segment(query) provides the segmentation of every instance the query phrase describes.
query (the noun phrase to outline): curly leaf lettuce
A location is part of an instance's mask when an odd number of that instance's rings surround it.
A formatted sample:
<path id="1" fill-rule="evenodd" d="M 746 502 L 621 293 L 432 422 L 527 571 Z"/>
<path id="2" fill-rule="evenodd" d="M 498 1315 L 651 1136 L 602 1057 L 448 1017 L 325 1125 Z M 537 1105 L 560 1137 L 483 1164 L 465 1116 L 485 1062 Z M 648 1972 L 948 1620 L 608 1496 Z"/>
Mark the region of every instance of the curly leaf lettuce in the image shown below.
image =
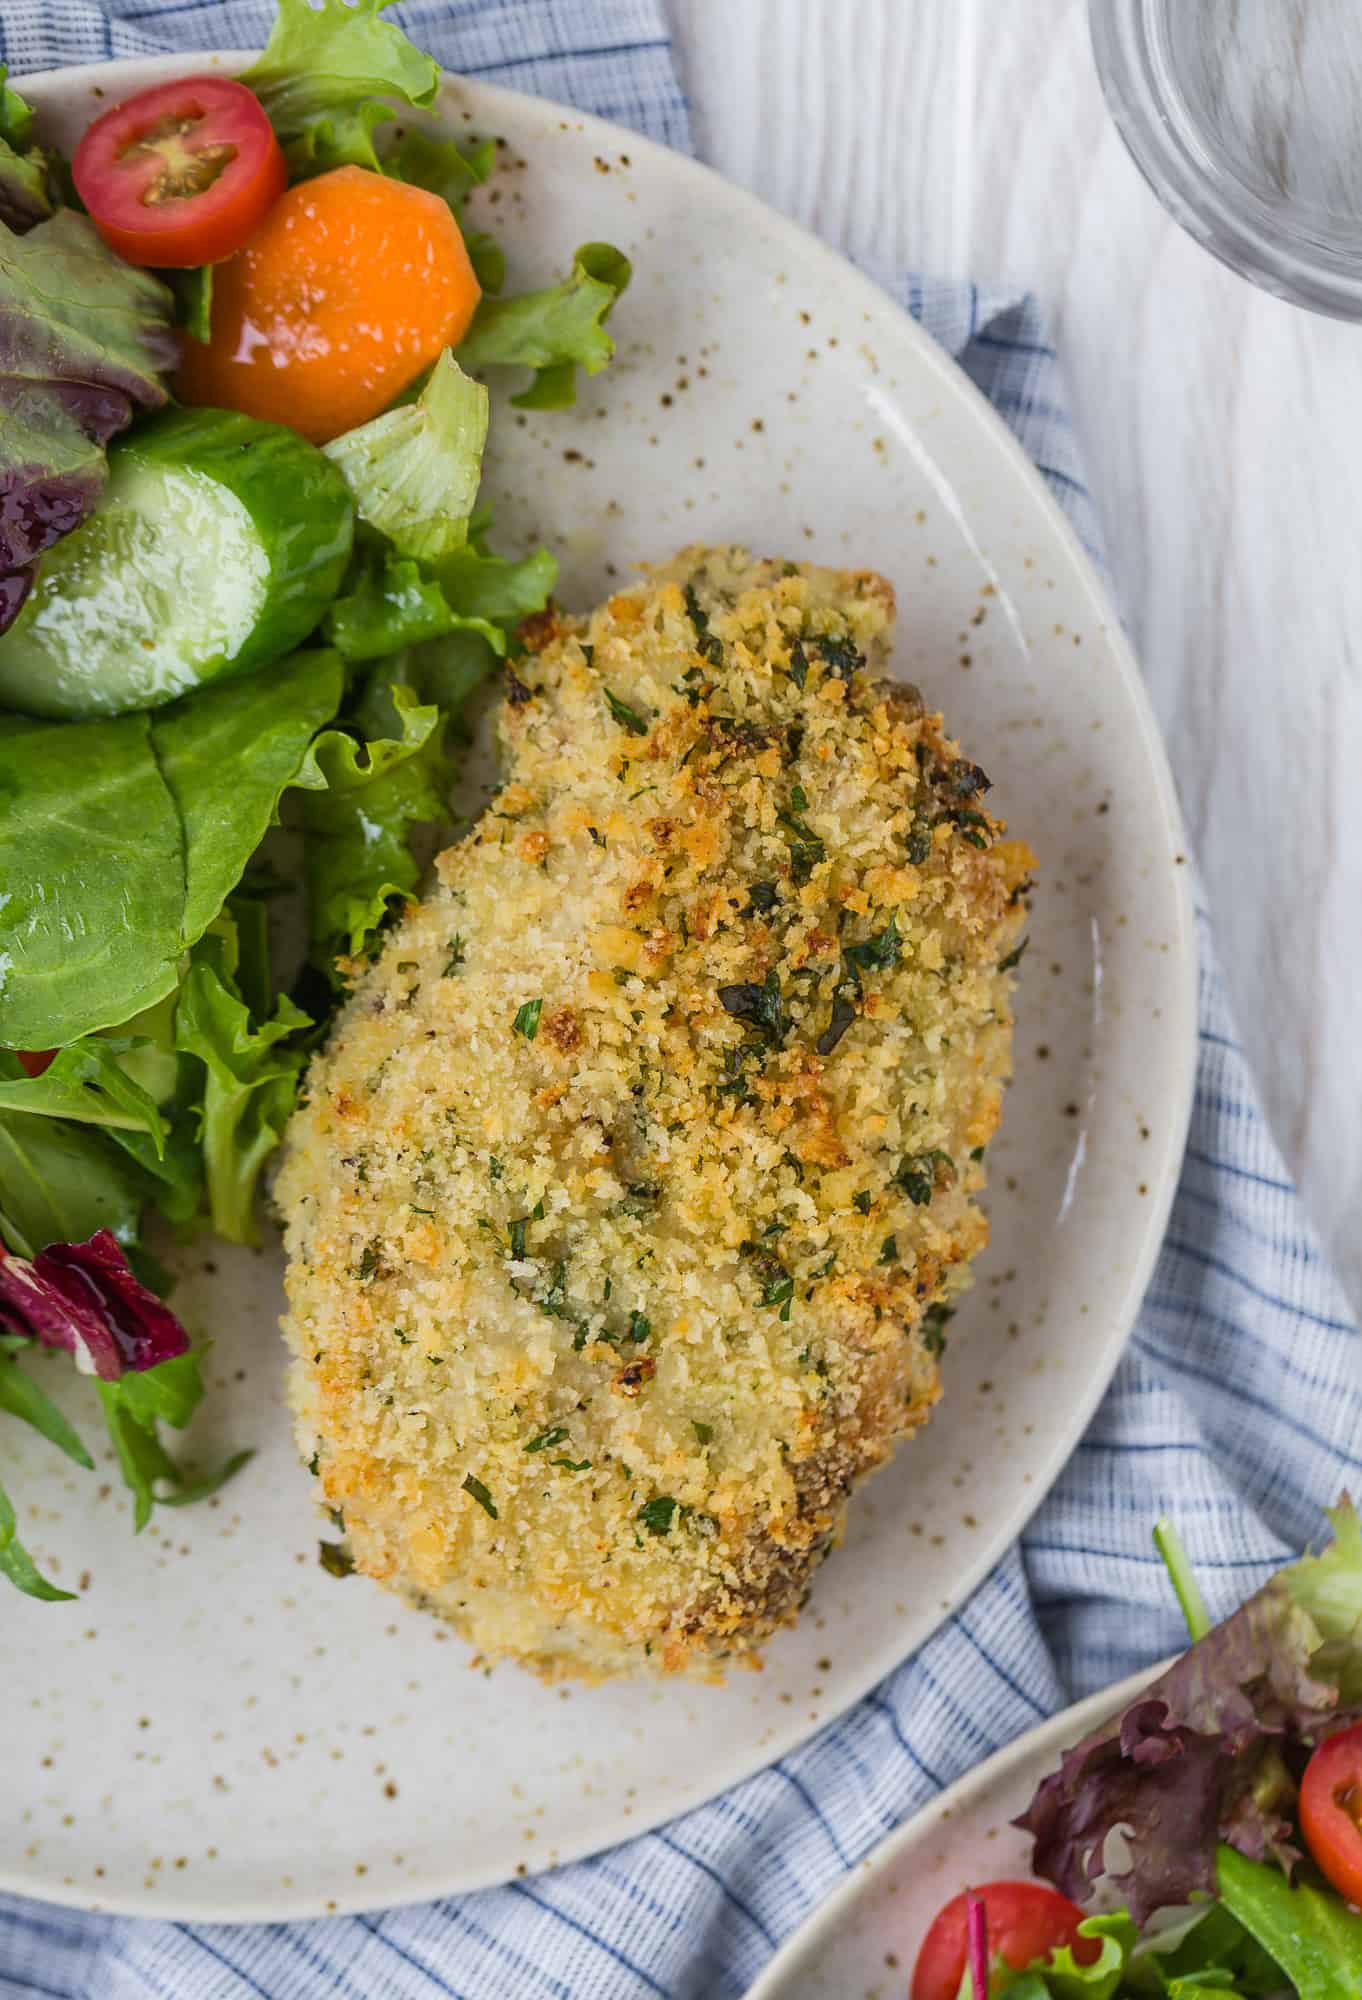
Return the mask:
<path id="1" fill-rule="evenodd" d="M 354 564 L 342 594 L 334 601 L 324 624 L 325 636 L 348 665 L 367 663 L 428 640 L 444 637 L 455 628 L 456 621 L 438 584 L 425 577 L 417 563 L 380 546 L 362 551 Z"/>
<path id="2" fill-rule="evenodd" d="M 46 156 L 39 150 L 31 148 L 33 113 L 31 107 L 7 81 L 7 66 L 0 63 L 0 223 L 20 234 L 51 215 L 53 209 Z"/>
<path id="3" fill-rule="evenodd" d="M 304 861 L 314 959 L 328 971 L 339 954 L 365 955 L 395 901 L 405 902 L 417 888 L 421 871 L 409 843 L 415 825 L 437 819 L 443 810 L 443 727 L 439 708 L 419 703 L 411 687 L 401 683 L 385 687 L 383 705 L 394 719 L 383 725 L 396 733 L 370 735 L 362 741 L 344 729 L 328 730 L 313 747 L 303 805 Z"/>
<path id="4" fill-rule="evenodd" d="M 500 293 L 505 280 L 505 257 L 495 239 L 485 231 L 468 228 L 463 206 L 472 190 L 486 182 L 496 161 L 496 141 L 485 139 L 465 154 L 454 142 L 441 140 L 419 127 L 411 127 L 384 163 L 386 173 L 436 194 L 447 202 L 460 226 L 479 287 L 484 294 Z"/>
<path id="5" fill-rule="evenodd" d="M 1130 1866 L 1110 1879 L 1141 1925 L 1156 1911 L 1216 1891 L 1216 1848 L 1221 1841 L 1251 1861 L 1273 1860 L 1288 1873 L 1294 1865 L 1295 1756 L 1357 1718 L 1356 1695 L 1362 1670 L 1362 1532 L 1349 1500 L 1331 1514 L 1336 1539 L 1326 1551 L 1283 1569 L 1236 1613 L 1201 1639 L 1127 1708 L 1115 1730 L 1102 1728 L 1066 1754 L 1059 1770 L 1044 1781 L 1018 1825 L 1035 1836 L 1034 1871 L 1076 1900 L 1085 1900 L 1105 1873 L 1105 1841 L 1118 1827 L 1125 1829 Z"/>
<path id="6" fill-rule="evenodd" d="M 466 369 L 481 370 L 491 366 L 522 366 L 535 370 L 531 384 L 510 400 L 519 407 L 541 409 L 563 408 L 575 402 L 577 366 L 591 376 L 606 366 L 616 349 L 603 324 L 631 278 L 631 263 L 619 250 L 605 243 L 587 243 L 575 252 L 572 271 L 566 279 L 543 289 L 503 298 L 484 297 L 456 354 Z"/>
<path id="7" fill-rule="evenodd" d="M 430 106 L 439 90 L 440 70 L 432 58 L 418 50 L 397 26 L 382 17 L 391 0 L 323 0 L 315 7 L 306 0 L 282 0 L 265 51 L 241 78 L 258 96 L 283 146 L 293 180 L 346 164 L 378 170 L 380 163 L 372 141 L 375 128 L 396 116 L 389 99 L 411 108 Z"/>
<path id="8" fill-rule="evenodd" d="M 486 620 L 510 632 L 526 619 L 545 610 L 558 577 L 558 562 L 545 547 L 522 559 L 514 560 L 494 555 L 486 549 L 475 523 L 466 547 L 433 563 L 432 571 L 451 607 L 464 618 Z"/>
<path id="9" fill-rule="evenodd" d="M 490 139 L 482 141 L 465 154 L 454 141 L 440 139 L 417 125 L 405 131 L 400 142 L 384 161 L 384 170 L 391 176 L 436 194 L 458 214 L 472 189 L 486 183 L 495 164 L 496 142 Z"/>
<path id="10" fill-rule="evenodd" d="M 196 1109 L 210 1219 L 217 1233 L 240 1244 L 258 1241 L 253 1202 L 260 1173 L 279 1143 L 293 1106 L 305 1054 L 295 1037 L 313 1023 L 285 996 L 267 1021 L 254 1020 L 236 982 L 236 938 L 229 921 L 194 946 L 175 1015 L 175 1047 L 203 1069 L 202 1094 Z"/>
<path id="11" fill-rule="evenodd" d="M 344 475 L 360 519 L 386 537 L 400 556 L 429 560 L 449 555 L 465 545 L 479 485 L 488 425 L 488 394 L 484 386 L 468 378 L 446 348 L 439 356 L 417 400 L 393 409 L 322 447 Z"/>

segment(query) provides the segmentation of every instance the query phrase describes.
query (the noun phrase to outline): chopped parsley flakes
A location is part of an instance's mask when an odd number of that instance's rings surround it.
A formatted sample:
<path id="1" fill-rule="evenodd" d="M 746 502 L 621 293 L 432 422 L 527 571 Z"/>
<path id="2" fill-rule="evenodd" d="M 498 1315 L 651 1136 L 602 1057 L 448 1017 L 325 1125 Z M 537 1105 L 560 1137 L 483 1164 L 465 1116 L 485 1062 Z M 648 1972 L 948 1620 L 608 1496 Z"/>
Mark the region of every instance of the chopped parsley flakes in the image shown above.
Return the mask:
<path id="1" fill-rule="evenodd" d="M 645 1503 L 638 1511 L 637 1519 L 655 1536 L 663 1536 L 670 1532 L 679 1504 L 672 1496 L 657 1496 Z"/>
<path id="2" fill-rule="evenodd" d="M 533 1042 L 537 1034 L 544 1002 L 542 996 L 522 1004 L 516 1013 L 513 1023 L 513 1032 Z"/>
<path id="3" fill-rule="evenodd" d="M 465 1478 L 462 1484 L 462 1490 L 466 1491 L 484 1510 L 494 1520 L 499 1519 L 498 1510 L 486 1485 L 470 1472 Z"/>
<path id="4" fill-rule="evenodd" d="M 755 1027 L 778 1046 L 783 1040 L 789 1026 L 777 973 L 772 969 L 760 985 L 753 982 L 742 982 L 719 987 L 717 996 L 722 1006 L 732 1017 Z"/>
<path id="5" fill-rule="evenodd" d="M 607 687 L 603 690 L 606 702 L 615 721 L 631 735 L 642 737 L 647 735 L 650 725 L 648 721 Z"/>
<path id="6" fill-rule="evenodd" d="M 525 1444 L 524 1450 L 528 1453 L 537 1453 L 562 1443 L 569 1435 L 566 1427 L 559 1425 L 546 1428 Z"/>

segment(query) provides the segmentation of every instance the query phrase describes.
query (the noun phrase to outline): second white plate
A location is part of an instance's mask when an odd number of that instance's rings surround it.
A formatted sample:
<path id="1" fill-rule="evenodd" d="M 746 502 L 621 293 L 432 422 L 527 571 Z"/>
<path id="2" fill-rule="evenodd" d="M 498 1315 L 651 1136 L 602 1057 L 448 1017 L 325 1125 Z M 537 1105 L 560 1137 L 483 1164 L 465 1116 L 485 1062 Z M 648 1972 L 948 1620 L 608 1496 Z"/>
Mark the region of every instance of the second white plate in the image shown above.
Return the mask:
<path id="1" fill-rule="evenodd" d="M 915 1960 L 932 1920 L 944 1904 L 972 1883 L 1029 1878 L 1032 1840 L 1010 1823 L 1025 1810 L 1042 1780 L 1058 1766 L 1062 1753 L 1124 1707 L 1163 1670 L 1157 1665 L 1066 1710 L 1014 1742 L 949 1789 L 880 1845 L 784 1946 L 746 1996 L 746 2000 L 898 2000 L 907 1994 Z"/>

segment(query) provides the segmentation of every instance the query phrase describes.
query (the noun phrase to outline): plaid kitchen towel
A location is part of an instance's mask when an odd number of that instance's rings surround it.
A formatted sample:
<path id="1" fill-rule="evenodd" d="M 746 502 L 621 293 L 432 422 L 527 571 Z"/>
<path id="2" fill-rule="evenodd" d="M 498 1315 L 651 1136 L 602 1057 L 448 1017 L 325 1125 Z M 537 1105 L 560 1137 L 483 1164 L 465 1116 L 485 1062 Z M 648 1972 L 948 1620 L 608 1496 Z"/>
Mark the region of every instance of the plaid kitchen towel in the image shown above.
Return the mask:
<path id="1" fill-rule="evenodd" d="M 737 2000 L 778 1944 L 883 1836 L 968 1768 L 1069 1701 L 1177 1648 L 1181 1623 L 1149 1540 L 1152 1492 L 1174 1510 L 1215 1614 L 1222 1615 L 1321 1529 L 1321 1509 L 1362 1467 L 1362 1346 L 1271 1141 L 1230 1020 L 1203 918 L 1199 1072 L 1188 1151 L 1168 1236 L 1124 1362 L 1087 1435 L 1021 1541 L 954 1619 L 856 1708 L 778 1764 L 657 1832 L 578 1865 L 486 1892 L 384 1915 L 255 1929 L 93 1918 L 0 1896 L 0 1996 L 70 1996 L 70 2000 L 307 2000 L 332 1991 L 362 2000 L 636 2000 Z M 402 9 L 405 28 L 449 68 L 566 100 L 683 148 L 689 135 L 661 0 L 414 0 Z M 898 279 L 889 287 L 958 359 L 1024 442 L 1090 549 L 1099 533 L 1082 481 L 1054 351 L 1025 296 Z M 267 0 L 0 0 L 0 54 L 16 71 L 167 50 L 260 45 L 273 12 Z"/>

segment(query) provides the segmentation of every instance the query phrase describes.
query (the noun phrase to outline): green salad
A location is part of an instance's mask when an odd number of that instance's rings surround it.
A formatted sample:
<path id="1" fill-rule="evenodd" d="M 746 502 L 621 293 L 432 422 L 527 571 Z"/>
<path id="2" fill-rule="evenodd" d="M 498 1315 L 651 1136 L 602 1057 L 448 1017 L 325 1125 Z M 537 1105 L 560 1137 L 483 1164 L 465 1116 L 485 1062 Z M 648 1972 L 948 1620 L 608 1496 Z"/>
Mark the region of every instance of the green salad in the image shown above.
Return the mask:
<path id="1" fill-rule="evenodd" d="M 1067 1751 L 1016 1824 L 1033 1837 L 1032 1881 L 996 1881 L 959 1894 L 939 1912 L 918 1952 L 911 2000 L 1192 2000 L 1212 1994 L 1239 2000 L 1358 2000 L 1362 1987 L 1362 1523 L 1346 1495 L 1331 1515 L 1335 1538 L 1325 1549 L 1286 1566 L 1227 1620 L 1212 1627 L 1189 1564 L 1169 1523 L 1155 1531 L 1195 1642 L 1183 1656 L 1102 1726 Z M 1099 1890 L 1115 1910 L 1084 1914 Z"/>
<path id="2" fill-rule="evenodd" d="M 186 1425 L 203 1391 L 198 1358 L 166 1298 L 171 1278 L 148 1246 L 148 1228 L 258 1242 L 261 1181 L 331 1013 L 419 882 L 434 830 L 447 823 L 468 694 L 521 651 L 518 629 L 549 605 L 557 564 L 548 549 L 498 551 L 478 492 L 490 411 L 484 376 L 511 369 L 521 407 L 561 408 L 614 352 L 606 322 L 631 273 L 618 249 L 587 242 L 542 289 L 507 295 L 501 248 L 465 218 L 467 196 L 495 170 L 496 142 L 461 143 L 411 114 L 435 103 L 440 73 L 372 0 L 283 0 L 268 48 L 240 82 L 214 74 L 155 87 L 101 114 L 67 162 L 37 144 L 31 111 L 8 83 L 0 100 L 0 320 L 12 359 L 0 387 L 0 1426 L 15 1420 L 89 1471 L 91 1452 L 33 1370 L 38 1347 L 62 1348 L 92 1381 L 89 1419 L 106 1425 L 141 1528 L 155 1506 L 200 1498 L 243 1462 L 191 1471 L 166 1449 L 164 1427 Z M 0 1573 L 32 1597 L 64 1598 L 27 1553 L 15 1504 L 0 1483 Z M 274 963 L 277 898 L 297 896 L 305 941 Z"/>

